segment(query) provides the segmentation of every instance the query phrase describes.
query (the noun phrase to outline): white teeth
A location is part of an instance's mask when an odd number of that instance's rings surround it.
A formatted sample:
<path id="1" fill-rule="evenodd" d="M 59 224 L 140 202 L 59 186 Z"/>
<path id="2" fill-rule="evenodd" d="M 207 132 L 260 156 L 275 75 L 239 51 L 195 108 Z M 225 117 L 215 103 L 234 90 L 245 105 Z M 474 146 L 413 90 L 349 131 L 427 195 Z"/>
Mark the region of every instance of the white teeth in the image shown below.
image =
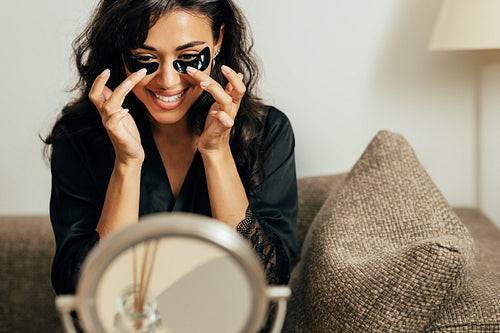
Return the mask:
<path id="1" fill-rule="evenodd" d="M 178 100 L 182 97 L 186 90 L 185 90 L 180 93 L 176 95 L 168 97 L 155 94 L 154 94 L 156 98 L 160 99 L 161 101 L 168 102 L 174 102 Z"/>

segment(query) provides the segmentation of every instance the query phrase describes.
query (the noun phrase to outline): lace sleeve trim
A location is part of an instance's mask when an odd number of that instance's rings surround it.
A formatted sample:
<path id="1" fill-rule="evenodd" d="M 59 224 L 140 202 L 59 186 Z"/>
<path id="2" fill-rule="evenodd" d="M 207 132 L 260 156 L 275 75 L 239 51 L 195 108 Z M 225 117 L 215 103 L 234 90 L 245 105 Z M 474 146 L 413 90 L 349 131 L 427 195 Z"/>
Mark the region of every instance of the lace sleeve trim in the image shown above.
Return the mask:
<path id="1" fill-rule="evenodd" d="M 251 245 L 254 249 L 263 264 L 265 273 L 269 284 L 287 284 L 290 276 L 288 258 L 283 248 L 281 241 L 272 230 L 269 229 L 265 223 L 261 223 L 260 219 L 251 211 L 250 207 L 248 207 L 245 215 L 245 219 L 240 222 L 237 227 L 237 231 L 246 239 L 250 241 Z"/>

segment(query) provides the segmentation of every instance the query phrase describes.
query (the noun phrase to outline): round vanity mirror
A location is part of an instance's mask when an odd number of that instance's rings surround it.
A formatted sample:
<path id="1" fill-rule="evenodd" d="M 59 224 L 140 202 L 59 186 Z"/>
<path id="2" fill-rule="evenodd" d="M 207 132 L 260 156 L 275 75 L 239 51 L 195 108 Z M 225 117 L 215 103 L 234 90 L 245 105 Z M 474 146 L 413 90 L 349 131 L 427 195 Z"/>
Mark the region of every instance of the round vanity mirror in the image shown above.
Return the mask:
<path id="1" fill-rule="evenodd" d="M 89 255 L 84 264 L 75 295 L 57 296 L 56 301 L 67 332 L 74 332 L 70 311 L 76 311 L 85 332 L 164 332 L 168 333 L 191 332 L 257 332 L 265 322 L 269 301 L 278 301 L 278 307 L 272 332 L 280 332 L 286 309 L 286 300 L 290 293 L 289 287 L 267 286 L 262 267 L 253 250 L 241 236 L 224 224 L 208 217 L 183 213 L 161 213 L 142 218 L 140 223 L 120 231 L 100 243 Z"/>

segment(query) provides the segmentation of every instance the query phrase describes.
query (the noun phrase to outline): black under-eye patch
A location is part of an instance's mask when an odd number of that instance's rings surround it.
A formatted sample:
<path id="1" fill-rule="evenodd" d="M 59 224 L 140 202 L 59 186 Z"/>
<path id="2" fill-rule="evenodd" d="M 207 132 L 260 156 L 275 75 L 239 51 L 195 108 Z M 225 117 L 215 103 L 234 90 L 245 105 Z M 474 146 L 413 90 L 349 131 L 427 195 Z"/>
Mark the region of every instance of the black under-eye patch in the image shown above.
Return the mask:
<path id="1" fill-rule="evenodd" d="M 123 56 L 125 64 L 128 70 L 132 73 L 133 73 L 143 68 L 147 69 L 147 75 L 154 73 L 159 67 L 159 63 L 155 62 L 151 62 L 147 63 L 139 61 L 148 57 L 142 56 L 137 56 L 133 55 L 130 51 L 126 51 Z"/>
<path id="2" fill-rule="evenodd" d="M 210 48 L 206 46 L 201 52 L 196 55 L 194 59 L 189 61 L 177 60 L 173 62 L 174 68 L 180 73 L 187 74 L 187 66 L 192 67 L 198 70 L 203 71 L 209 66 L 211 60 L 210 57 Z"/>

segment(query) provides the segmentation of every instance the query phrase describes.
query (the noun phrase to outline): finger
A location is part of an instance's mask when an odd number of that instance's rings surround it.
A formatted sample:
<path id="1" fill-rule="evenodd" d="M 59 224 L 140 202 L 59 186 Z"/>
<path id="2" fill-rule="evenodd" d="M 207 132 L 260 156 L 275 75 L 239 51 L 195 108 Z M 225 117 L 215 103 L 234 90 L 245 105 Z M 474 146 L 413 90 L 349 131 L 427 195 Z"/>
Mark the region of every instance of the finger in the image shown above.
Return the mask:
<path id="1" fill-rule="evenodd" d="M 210 115 L 217 119 L 220 124 L 221 126 L 222 124 L 222 131 L 232 128 L 234 124 L 234 120 L 226 112 L 222 111 L 217 111 L 213 110 L 215 111 L 210 111 Z"/>
<path id="2" fill-rule="evenodd" d="M 187 73 L 199 83 L 203 82 L 207 82 L 210 84 L 215 84 L 219 85 L 219 83 L 206 73 L 198 70 L 193 67 L 188 66 L 187 69 Z"/>
<path id="3" fill-rule="evenodd" d="M 216 117 L 224 127 L 229 128 L 231 128 L 234 124 L 234 119 L 229 116 L 226 112 L 221 111 L 216 114 Z"/>
<path id="4" fill-rule="evenodd" d="M 95 79 L 89 92 L 89 98 L 92 102 L 99 110 L 100 112 L 100 107 L 103 103 L 105 101 L 105 97 L 103 93 L 106 86 L 106 84 L 110 76 L 110 70 L 106 69 Z"/>
<path id="5" fill-rule="evenodd" d="M 231 84 L 232 88 L 229 88 L 231 92 L 230 96 L 233 98 L 234 103 L 238 104 L 241 100 L 246 91 L 246 87 L 242 80 L 242 76 L 239 76 L 235 71 L 231 69 L 227 66 L 223 65 L 222 68 L 223 73 L 229 81 L 228 84 Z M 206 73 L 198 70 L 192 67 L 188 67 L 187 70 L 188 74 L 200 82 L 205 82 L 211 85 L 219 85 L 219 83 L 212 78 Z"/>
<path id="6" fill-rule="evenodd" d="M 122 109 L 118 112 L 116 112 L 111 116 L 107 119 L 104 125 L 108 130 L 115 131 L 124 117 L 126 117 L 130 110 L 126 109 Z"/>
<path id="7" fill-rule="evenodd" d="M 230 95 L 232 94 L 233 88 L 233 87 L 230 82 L 226 85 L 226 87 L 225 91 Z M 238 73 L 238 77 L 242 80 L 243 80 L 243 75 L 242 73 Z"/>
<path id="8" fill-rule="evenodd" d="M 127 94 L 133 89 L 135 85 L 139 82 L 145 77 L 147 70 L 144 68 L 128 76 L 112 93 L 109 97 L 104 103 L 103 108 L 105 113 L 109 116 L 118 111 L 121 110 L 121 106 L 123 103 Z"/>
<path id="9" fill-rule="evenodd" d="M 200 84 L 201 88 L 210 93 L 213 97 L 218 105 L 221 106 L 222 110 L 230 113 L 233 108 L 233 99 L 219 84 L 202 81 Z"/>
<path id="10" fill-rule="evenodd" d="M 225 92 L 228 93 L 230 96 L 233 90 L 233 88 L 231 84 L 231 83 L 229 83 L 226 85 Z"/>
<path id="11" fill-rule="evenodd" d="M 235 101 L 240 101 L 246 91 L 246 87 L 242 80 L 243 78 L 243 74 L 239 73 L 237 73 L 229 67 L 224 65 L 221 68 L 224 75 L 228 80 L 232 87 L 231 95 Z"/>
<path id="12" fill-rule="evenodd" d="M 110 95 L 111 97 L 112 92 L 111 88 L 110 90 L 106 85 L 103 90 L 104 101 L 105 100 L 109 99 Z"/>

